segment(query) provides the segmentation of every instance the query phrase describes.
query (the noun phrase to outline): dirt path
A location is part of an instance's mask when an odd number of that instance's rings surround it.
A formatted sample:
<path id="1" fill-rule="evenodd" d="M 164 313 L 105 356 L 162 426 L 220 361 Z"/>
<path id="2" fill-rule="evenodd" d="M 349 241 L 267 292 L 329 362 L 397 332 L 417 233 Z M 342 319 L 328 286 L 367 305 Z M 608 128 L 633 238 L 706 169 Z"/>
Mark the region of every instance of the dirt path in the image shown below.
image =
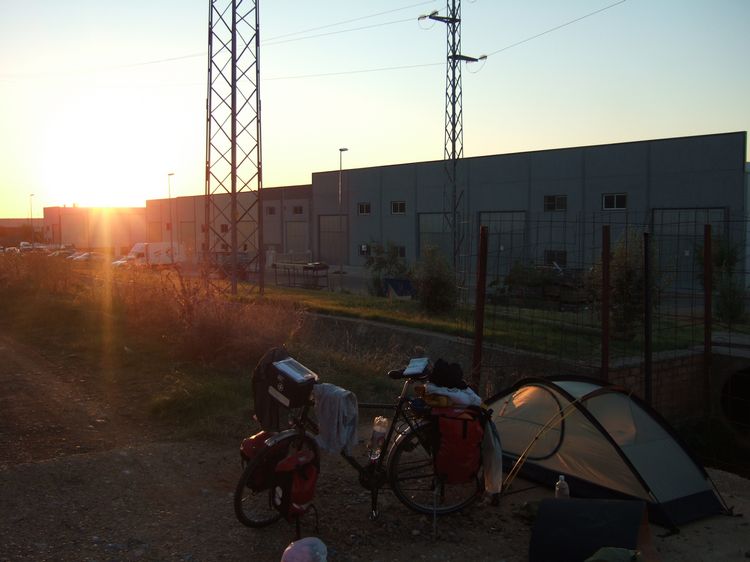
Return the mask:
<path id="1" fill-rule="evenodd" d="M 233 516 L 231 498 L 240 472 L 237 442 L 169 442 L 167 433 L 154 429 L 138 406 L 145 388 L 114 389 L 95 374 L 81 371 L 70 358 L 56 358 L 0 335 L 0 475 L 0 561 L 127 561 L 131 560 L 166 561 L 276 561 L 293 537 L 293 527 L 283 522 L 259 531 L 242 527 Z M 319 535 L 329 547 L 329 560 L 395 561 L 432 560 L 484 560 L 519 562 L 527 558 L 531 524 L 524 516 L 524 503 L 549 496 L 550 491 L 536 488 L 506 497 L 498 508 L 484 503 L 438 521 L 436 541 L 430 519 L 408 511 L 387 491 L 382 495 L 380 520 L 368 520 L 368 493 L 360 487 L 352 470 L 336 457 L 324 456 L 317 496 L 319 528 L 315 534 L 313 517 L 304 519 L 303 533 Z M 716 518 L 686 527 L 680 535 L 664 539 L 656 536 L 664 530 L 651 528 L 661 561 L 745 560 L 750 548 L 750 530 L 745 519 Z M 741 511 L 750 509 L 748 482 L 726 473 L 715 473 L 720 488 Z"/>

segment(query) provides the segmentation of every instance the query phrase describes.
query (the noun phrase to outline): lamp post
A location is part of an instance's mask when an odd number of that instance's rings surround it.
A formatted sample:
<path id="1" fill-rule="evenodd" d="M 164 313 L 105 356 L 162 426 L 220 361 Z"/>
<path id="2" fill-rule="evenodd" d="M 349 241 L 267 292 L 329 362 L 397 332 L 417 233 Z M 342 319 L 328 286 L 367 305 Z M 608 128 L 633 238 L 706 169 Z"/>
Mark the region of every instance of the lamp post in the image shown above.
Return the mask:
<path id="1" fill-rule="evenodd" d="M 173 171 L 168 174 L 168 194 L 169 216 L 170 245 L 170 260 L 173 266 L 174 264 L 174 257 L 173 234 L 173 219 L 172 214 L 171 191 L 171 179 L 174 175 Z"/>
<path id="2" fill-rule="evenodd" d="M 33 221 L 33 217 L 32 198 L 35 196 L 32 192 L 29 196 L 29 220 L 30 232 L 32 249 L 34 245 L 34 236 Z"/>
<path id="3" fill-rule="evenodd" d="M 347 148 L 343 147 L 339 149 L 340 163 L 338 181 L 338 207 L 340 231 L 342 236 L 344 239 L 340 245 L 340 266 L 339 270 L 340 280 L 340 287 L 343 293 L 343 261 L 346 248 L 346 242 L 344 233 L 342 211 L 342 171 L 343 153 L 349 150 Z"/>

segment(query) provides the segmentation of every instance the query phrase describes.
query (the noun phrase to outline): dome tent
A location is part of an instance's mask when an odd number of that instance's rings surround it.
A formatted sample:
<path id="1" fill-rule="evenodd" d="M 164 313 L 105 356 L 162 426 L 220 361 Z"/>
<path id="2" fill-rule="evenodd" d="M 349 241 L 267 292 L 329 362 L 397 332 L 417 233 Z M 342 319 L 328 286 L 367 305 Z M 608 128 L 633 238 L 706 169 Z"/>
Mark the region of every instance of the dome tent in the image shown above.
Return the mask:
<path id="1" fill-rule="evenodd" d="M 700 518 L 730 512 L 704 469 L 690 454 L 674 431 L 654 410 L 622 389 L 596 380 L 577 377 L 552 377 L 548 379 L 524 379 L 485 402 L 493 411 L 493 420 L 499 432 L 505 457 L 512 465 L 521 457 L 521 474 L 534 481 L 553 485 L 559 475 L 566 475 L 573 497 L 639 499 L 648 502 L 650 520 L 667 527 L 674 527 Z"/>

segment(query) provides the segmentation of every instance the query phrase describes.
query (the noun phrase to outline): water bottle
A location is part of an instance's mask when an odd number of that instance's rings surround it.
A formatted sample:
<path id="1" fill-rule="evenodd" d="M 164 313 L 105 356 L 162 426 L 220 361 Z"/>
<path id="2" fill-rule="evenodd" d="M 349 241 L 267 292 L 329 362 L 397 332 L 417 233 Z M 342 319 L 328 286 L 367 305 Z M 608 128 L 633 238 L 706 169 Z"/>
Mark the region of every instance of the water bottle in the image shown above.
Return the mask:
<path id="1" fill-rule="evenodd" d="M 569 498 L 569 488 L 568 484 L 565 480 L 564 475 L 559 475 L 558 480 L 555 486 L 555 498 L 561 498 L 565 499 Z"/>
<path id="2" fill-rule="evenodd" d="M 376 416 L 373 422 L 373 426 L 369 448 L 369 457 L 371 462 L 376 461 L 380 456 L 384 443 L 385 437 L 388 431 L 389 421 L 387 417 L 381 416 Z"/>

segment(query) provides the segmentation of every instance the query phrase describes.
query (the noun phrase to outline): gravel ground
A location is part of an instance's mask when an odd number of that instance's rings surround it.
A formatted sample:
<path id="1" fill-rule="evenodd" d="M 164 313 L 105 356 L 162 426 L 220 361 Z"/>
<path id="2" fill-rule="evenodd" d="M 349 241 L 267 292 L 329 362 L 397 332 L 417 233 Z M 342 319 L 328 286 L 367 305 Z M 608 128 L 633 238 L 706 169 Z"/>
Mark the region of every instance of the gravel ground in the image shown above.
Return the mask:
<path id="1" fill-rule="evenodd" d="M 73 358 L 49 358 L 0 334 L 0 424 L 0 561 L 200 561 L 231 560 L 277 561 L 294 536 L 294 527 L 283 521 L 262 530 L 244 528 L 234 517 L 231 498 L 240 473 L 238 442 L 175 442 L 152 427 L 138 405 L 147 387 L 114 390 L 103 378 L 81 370 Z M 303 518 L 303 536 L 318 535 L 328 546 L 330 560 L 396 561 L 431 560 L 484 560 L 519 562 L 527 559 L 532 524 L 528 516 L 528 505 L 552 493 L 517 480 L 514 493 L 503 498 L 499 507 L 483 502 L 461 513 L 438 519 L 436 534 L 430 518 L 410 512 L 388 490 L 381 495 L 379 520 L 369 521 L 369 493 L 359 486 L 355 472 L 340 458 L 328 455 L 323 460 L 317 493 L 318 530 L 312 514 Z M 750 559 L 750 528 L 745 518 L 716 517 L 686 526 L 678 536 L 662 537 L 663 529 L 650 527 L 657 558 L 666 562 L 737 561 Z M 728 503 L 744 514 L 750 509 L 750 482 L 726 472 L 710 471 Z"/>

